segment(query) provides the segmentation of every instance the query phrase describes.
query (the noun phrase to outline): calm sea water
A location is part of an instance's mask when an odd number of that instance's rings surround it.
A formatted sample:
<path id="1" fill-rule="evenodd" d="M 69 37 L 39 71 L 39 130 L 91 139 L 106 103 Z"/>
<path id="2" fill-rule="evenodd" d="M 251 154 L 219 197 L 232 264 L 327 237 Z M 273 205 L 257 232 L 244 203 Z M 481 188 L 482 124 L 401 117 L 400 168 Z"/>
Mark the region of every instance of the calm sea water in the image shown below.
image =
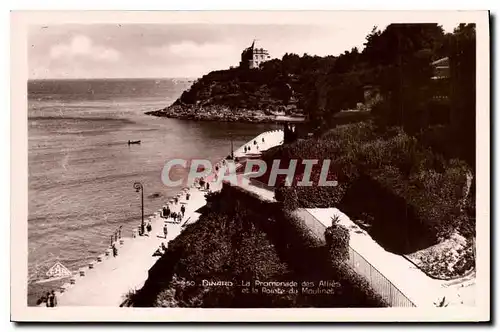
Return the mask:
<path id="1" fill-rule="evenodd" d="M 274 125 L 203 122 L 196 122 L 147 116 L 143 112 L 165 107 L 171 103 L 189 86 L 188 82 L 177 82 L 166 80 L 49 80 L 28 82 L 28 119 L 29 214 L 28 227 L 29 245 L 28 268 L 30 281 L 44 278 L 47 271 L 57 260 L 72 270 L 76 270 L 102 253 L 109 244 L 110 235 L 121 224 L 125 234 L 131 234 L 131 230 L 140 223 L 140 196 L 133 188 L 134 181 L 141 181 L 145 189 L 145 214 L 152 214 L 179 190 L 164 186 L 161 180 L 161 172 L 166 161 L 173 158 L 206 158 L 217 160 L 227 155 L 230 150 L 230 135 L 237 147 L 263 131 L 270 129 Z M 31 303 L 40 295 L 44 285 L 29 283 L 29 297 Z M 128 146 L 127 140 L 141 140 L 141 144 Z"/>

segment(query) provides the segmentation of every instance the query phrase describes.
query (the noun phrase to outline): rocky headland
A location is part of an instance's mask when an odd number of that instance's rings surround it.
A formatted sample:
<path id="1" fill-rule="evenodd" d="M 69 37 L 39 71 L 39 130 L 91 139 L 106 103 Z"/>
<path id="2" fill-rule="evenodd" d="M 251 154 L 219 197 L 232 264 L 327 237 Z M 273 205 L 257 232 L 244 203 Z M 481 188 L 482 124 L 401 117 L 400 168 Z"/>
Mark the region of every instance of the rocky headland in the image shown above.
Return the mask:
<path id="1" fill-rule="evenodd" d="M 147 112 L 146 114 L 155 116 L 182 119 L 186 120 L 207 121 L 236 122 L 244 122 L 259 123 L 272 122 L 286 118 L 285 112 L 280 112 L 278 113 L 266 111 L 248 109 L 244 108 L 231 108 L 226 106 L 214 105 L 203 105 L 205 106 L 189 105 L 175 104 L 165 108 L 155 111 Z M 301 115 L 296 113 L 289 118 L 299 117 Z"/>
<path id="2" fill-rule="evenodd" d="M 281 117 L 294 117 L 303 115 L 303 108 L 301 100 L 303 88 L 300 78 L 290 74 L 278 74 L 273 70 L 253 70 L 237 68 L 210 72 L 194 82 L 173 104 L 162 109 L 147 112 L 146 114 L 156 116 L 191 120 L 241 122 L 272 122 Z"/>

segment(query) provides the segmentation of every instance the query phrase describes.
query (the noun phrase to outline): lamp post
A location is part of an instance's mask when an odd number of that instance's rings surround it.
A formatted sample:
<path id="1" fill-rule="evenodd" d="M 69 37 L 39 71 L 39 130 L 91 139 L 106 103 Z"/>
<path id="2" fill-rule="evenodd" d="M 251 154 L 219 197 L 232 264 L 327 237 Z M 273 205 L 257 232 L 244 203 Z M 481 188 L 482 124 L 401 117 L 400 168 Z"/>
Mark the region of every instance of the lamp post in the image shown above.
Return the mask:
<path id="1" fill-rule="evenodd" d="M 233 145 L 233 140 L 232 133 L 230 133 L 231 147 L 231 157 L 232 161 L 234 158 L 234 154 L 233 150 L 234 152 Z"/>
<path id="2" fill-rule="evenodd" d="M 133 186 L 136 191 L 137 192 L 141 191 L 141 213 L 142 217 L 141 226 L 141 235 L 144 235 L 145 230 L 144 217 L 144 198 L 143 200 L 144 195 L 144 191 L 143 186 L 140 182 L 135 182 Z"/>

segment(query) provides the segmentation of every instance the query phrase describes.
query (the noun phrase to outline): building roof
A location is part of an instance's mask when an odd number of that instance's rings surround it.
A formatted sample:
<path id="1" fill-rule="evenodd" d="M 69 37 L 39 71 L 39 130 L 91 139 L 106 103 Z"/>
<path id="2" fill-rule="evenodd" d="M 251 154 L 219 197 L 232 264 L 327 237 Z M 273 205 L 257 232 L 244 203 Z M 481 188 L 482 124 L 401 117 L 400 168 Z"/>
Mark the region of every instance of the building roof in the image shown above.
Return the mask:
<path id="1" fill-rule="evenodd" d="M 279 115 L 275 117 L 274 121 L 279 122 L 307 122 L 307 120 L 305 116 L 285 116 Z"/>
<path id="2" fill-rule="evenodd" d="M 449 59 L 448 57 L 444 57 L 444 58 L 439 59 L 431 63 L 434 66 L 449 66 Z"/>
<path id="3" fill-rule="evenodd" d="M 267 50 L 255 43 L 258 40 L 254 39 L 249 47 L 245 48 L 244 51 L 251 51 L 251 50 L 255 51 L 262 52 L 262 51 L 267 52 Z"/>

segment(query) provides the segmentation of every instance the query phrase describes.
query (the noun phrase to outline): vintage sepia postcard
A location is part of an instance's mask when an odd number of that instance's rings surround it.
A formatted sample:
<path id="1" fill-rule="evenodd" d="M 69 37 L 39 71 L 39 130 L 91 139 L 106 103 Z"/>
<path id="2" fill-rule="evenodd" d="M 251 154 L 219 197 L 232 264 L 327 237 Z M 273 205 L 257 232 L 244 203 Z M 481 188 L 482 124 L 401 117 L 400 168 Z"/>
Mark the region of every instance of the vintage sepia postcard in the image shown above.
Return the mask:
<path id="1" fill-rule="evenodd" d="M 276 322 L 449 321 L 480 322 L 490 321 L 490 138 L 489 13 L 485 11 L 399 11 L 175 12 L 36 11 L 11 13 L 12 113 L 11 320 L 16 321 L 159 321 Z"/>

